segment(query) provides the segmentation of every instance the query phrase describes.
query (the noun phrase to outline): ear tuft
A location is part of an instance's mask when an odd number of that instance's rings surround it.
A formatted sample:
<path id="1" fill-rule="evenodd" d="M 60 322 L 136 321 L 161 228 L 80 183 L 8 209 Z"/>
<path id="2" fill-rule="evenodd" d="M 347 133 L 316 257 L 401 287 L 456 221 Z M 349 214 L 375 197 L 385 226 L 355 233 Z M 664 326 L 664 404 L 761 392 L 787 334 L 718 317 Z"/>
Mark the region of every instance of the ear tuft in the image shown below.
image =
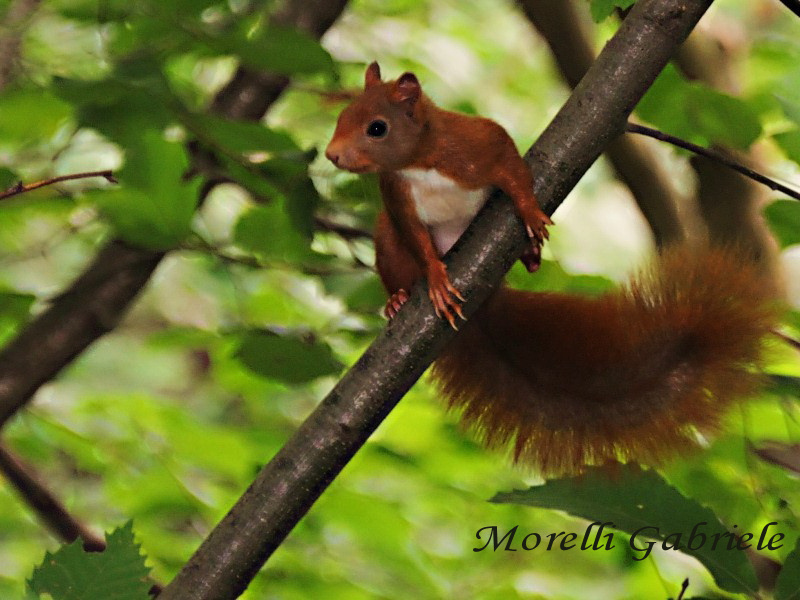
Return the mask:
<path id="1" fill-rule="evenodd" d="M 421 87 L 417 78 L 413 73 L 407 72 L 401 75 L 395 83 L 393 94 L 393 99 L 398 102 L 406 102 L 415 103 L 419 98 L 421 94 Z"/>
<path id="2" fill-rule="evenodd" d="M 379 64 L 374 60 L 367 68 L 365 74 L 365 89 L 369 88 L 373 86 L 381 83 L 381 76 Z"/>

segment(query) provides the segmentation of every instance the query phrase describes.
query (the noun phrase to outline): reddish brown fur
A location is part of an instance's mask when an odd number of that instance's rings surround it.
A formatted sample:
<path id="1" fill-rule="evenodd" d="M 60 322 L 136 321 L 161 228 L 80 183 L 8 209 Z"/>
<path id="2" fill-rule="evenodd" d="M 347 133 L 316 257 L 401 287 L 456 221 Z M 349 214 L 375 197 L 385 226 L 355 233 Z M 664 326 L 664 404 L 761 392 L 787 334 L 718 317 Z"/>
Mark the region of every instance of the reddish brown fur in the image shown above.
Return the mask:
<path id="1" fill-rule="evenodd" d="M 697 434 L 715 434 L 728 407 L 752 392 L 760 381 L 755 369 L 761 360 L 763 339 L 777 319 L 777 309 L 768 285 L 753 267 L 731 252 L 710 249 L 695 255 L 685 248 L 666 252 L 652 268 L 633 281 L 628 288 L 596 298 L 531 293 L 502 289 L 483 307 L 436 362 L 433 372 L 450 406 L 461 410 L 464 423 L 476 429 L 488 447 L 512 446 L 514 459 L 533 466 L 542 474 L 553 475 L 576 472 L 586 465 L 633 459 L 650 465 L 697 446 Z"/>

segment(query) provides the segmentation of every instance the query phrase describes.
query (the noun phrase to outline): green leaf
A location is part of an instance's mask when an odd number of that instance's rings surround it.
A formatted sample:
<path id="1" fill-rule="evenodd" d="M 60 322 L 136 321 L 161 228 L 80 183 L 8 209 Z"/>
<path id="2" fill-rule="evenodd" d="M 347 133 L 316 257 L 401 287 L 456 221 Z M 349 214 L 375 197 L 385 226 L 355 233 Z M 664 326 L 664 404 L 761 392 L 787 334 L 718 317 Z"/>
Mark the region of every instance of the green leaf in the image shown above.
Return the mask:
<path id="1" fill-rule="evenodd" d="M 218 52 L 238 55 L 242 62 L 253 68 L 288 75 L 321 73 L 331 76 L 335 76 L 335 67 L 333 59 L 317 40 L 305 33 L 294 29 L 269 24 L 255 36 L 251 38 L 238 32 L 226 37 L 206 37 L 201 40 Z"/>
<path id="2" fill-rule="evenodd" d="M 794 68 L 784 71 L 781 78 L 772 82 L 771 90 L 775 98 L 782 108 L 786 116 L 793 121 L 796 125 L 800 125 L 800 90 L 798 90 L 797 82 L 800 75 L 800 68 L 795 60 Z"/>
<path id="3" fill-rule="evenodd" d="M 308 174 L 308 161 L 313 160 L 313 155 L 307 154 L 301 158 L 291 159 L 277 157 L 258 166 L 261 173 L 279 185 L 285 196 L 285 209 L 294 228 L 303 236 L 310 239 L 313 235 L 315 227 L 314 214 L 321 201 L 319 194 Z"/>
<path id="4" fill-rule="evenodd" d="M 627 9 L 635 3 L 635 0 L 592 0 L 590 6 L 592 18 L 597 24 L 611 15 L 616 8 Z"/>
<path id="5" fill-rule="evenodd" d="M 686 108 L 690 91 L 689 86 L 674 66 L 670 64 L 665 67 L 636 106 L 636 114 L 641 118 L 659 129 L 681 138 L 704 143 L 704 139 L 699 139 L 691 128 L 686 116 Z"/>
<path id="6" fill-rule="evenodd" d="M 331 375 L 339 373 L 343 366 L 335 357 L 330 347 L 324 343 L 291 335 L 280 335 L 264 330 L 257 330 L 246 333 L 235 355 L 248 369 L 262 376 L 292 384 L 304 383 L 325 375 Z"/>
<path id="7" fill-rule="evenodd" d="M 44 89 L 21 89 L 12 91 L 5 91 L 0 97 L 0 139 L 6 140 L 11 139 L 26 143 L 37 142 L 44 138 L 49 138 L 67 121 L 72 114 L 72 107 L 66 102 Z"/>
<path id="8" fill-rule="evenodd" d="M 793 200 L 777 200 L 767 205 L 764 210 L 764 214 L 772 231 L 778 240 L 781 248 L 800 243 L 800 203 Z"/>
<path id="9" fill-rule="evenodd" d="M 790 131 L 785 132 L 774 135 L 773 138 L 789 159 L 800 165 L 800 129 L 795 129 Z"/>
<path id="10" fill-rule="evenodd" d="M 762 129 L 758 113 L 745 101 L 717 91 L 703 84 L 687 82 L 672 65 L 667 65 L 636 107 L 637 115 L 659 129 L 681 138 L 703 145 L 715 143 L 745 149 L 761 135 Z"/>
<path id="11" fill-rule="evenodd" d="M 274 153 L 299 152 L 300 149 L 288 133 L 271 129 L 260 123 L 237 121 L 210 115 L 193 115 L 184 119 L 185 123 L 198 138 L 210 140 L 214 146 L 219 147 L 228 153 L 241 155 L 259 152 Z"/>
<path id="12" fill-rule="evenodd" d="M 287 225 L 283 222 L 288 218 L 288 225 L 305 239 L 297 246 L 298 239 L 288 239 L 289 246 L 306 248 L 314 232 L 314 213 L 321 200 L 318 192 L 308 175 L 308 161 L 314 157 L 309 153 L 303 153 L 292 158 L 276 157 L 262 163 L 248 165 L 221 156 L 221 162 L 231 179 L 251 193 L 259 202 L 268 207 L 265 211 L 271 215 L 273 210 L 282 213 L 270 218 L 277 218 L 277 222 L 270 224 L 279 230 Z M 271 251 L 263 252 L 261 235 L 256 232 L 254 243 L 243 240 L 244 247 L 268 256 Z M 291 238 L 294 234 L 286 233 Z"/>
<path id="13" fill-rule="evenodd" d="M 687 113 L 690 123 L 696 126 L 709 142 L 745 149 L 751 145 L 763 132 L 758 115 L 755 110 L 743 100 L 717 91 L 703 85 L 693 84 L 688 98 Z"/>
<path id="14" fill-rule="evenodd" d="M 96 129 L 112 140 L 126 147 L 137 145 L 143 132 L 149 130 L 161 130 L 175 120 L 170 107 L 177 102 L 170 90 L 160 70 L 160 64 L 152 60 L 131 61 L 119 66 L 114 74 L 102 80 L 88 81 L 61 78 L 55 77 L 51 86 L 59 98 L 74 105 L 77 109 L 78 124 Z"/>
<path id="15" fill-rule="evenodd" d="M 560 292 L 572 294 L 591 295 L 598 295 L 611 290 L 615 288 L 615 284 L 608 278 L 597 275 L 571 274 L 566 272 L 557 261 L 543 260 L 535 277 L 531 277 L 530 273 L 519 263 L 514 266 L 508 275 L 508 281 L 511 287 L 533 291 L 548 292 Z"/>
<path id="16" fill-rule="evenodd" d="M 308 258 L 312 255 L 310 248 L 310 238 L 304 235 L 293 225 L 291 216 L 280 199 L 276 199 L 268 204 L 255 207 L 244 214 L 237 223 L 234 230 L 234 241 L 238 246 L 267 260 L 272 259 L 288 261 L 298 261 Z"/>
<path id="17" fill-rule="evenodd" d="M 147 600 L 150 584 L 147 579 L 150 568 L 145 566 L 145 559 L 140 553 L 140 547 L 134 540 L 132 521 L 107 536 L 107 549 L 99 553 L 88 553 L 83 550 L 81 540 L 77 540 L 53 553 L 47 552 L 42 564 L 35 569 L 28 583 L 29 589 L 38 594 L 49 594 L 55 600 L 96 600 L 101 598 L 112 600 Z"/>
<path id="18" fill-rule="evenodd" d="M 768 379 L 769 383 L 769 391 L 776 394 L 784 396 L 794 396 L 800 398 L 800 377 L 781 375 L 770 375 Z"/>
<path id="19" fill-rule="evenodd" d="M 4 167 L 0 167 L 0 191 L 4 191 L 16 185 L 20 180 L 19 176 L 12 171 Z"/>
<path id="20" fill-rule="evenodd" d="M 786 558 L 784 562 L 776 582 L 775 595 L 775 600 L 800 600 L 800 539 L 797 540 L 795 547 Z"/>
<path id="21" fill-rule="evenodd" d="M 664 540 L 671 534 L 680 534 L 680 549 L 698 559 L 711 573 L 719 587 L 731 592 L 754 593 L 759 588 L 756 577 L 744 551 L 727 549 L 728 533 L 711 510 L 684 496 L 654 471 L 644 471 L 636 465 L 622 465 L 613 472 L 600 468 L 589 469 L 583 476 L 549 481 L 543 485 L 520 491 L 497 494 L 491 502 L 521 504 L 567 511 L 571 514 L 594 521 L 613 523 L 612 527 L 632 535 L 643 528 L 633 541 L 640 548 L 644 547 L 643 536 Z M 714 550 L 711 537 L 715 534 L 725 535 Z M 689 540 L 693 530 L 705 536 L 704 543 L 699 537 Z"/>
<path id="22" fill-rule="evenodd" d="M 355 272 L 351 273 L 330 275 L 321 278 L 327 292 L 341 298 L 346 302 L 350 310 L 371 313 L 377 316 L 379 309 L 385 305 L 387 294 L 379 280 L 373 272 Z"/>
<path id="23" fill-rule="evenodd" d="M 0 345 L 12 336 L 19 326 L 19 325 L 27 320 L 30 314 L 30 308 L 35 300 L 35 296 L 28 294 L 10 291 L 0 292 Z"/>
<path id="24" fill-rule="evenodd" d="M 190 231 L 191 222 L 198 199 L 197 184 L 187 184 L 180 180 L 188 164 L 183 145 L 166 141 L 158 132 L 147 130 L 140 134 L 139 144 L 128 151 L 124 168 L 119 173 L 120 187 L 88 193 L 87 198 L 94 201 L 114 226 L 120 236 L 133 244 L 152 249 L 167 249 L 181 242 Z"/>

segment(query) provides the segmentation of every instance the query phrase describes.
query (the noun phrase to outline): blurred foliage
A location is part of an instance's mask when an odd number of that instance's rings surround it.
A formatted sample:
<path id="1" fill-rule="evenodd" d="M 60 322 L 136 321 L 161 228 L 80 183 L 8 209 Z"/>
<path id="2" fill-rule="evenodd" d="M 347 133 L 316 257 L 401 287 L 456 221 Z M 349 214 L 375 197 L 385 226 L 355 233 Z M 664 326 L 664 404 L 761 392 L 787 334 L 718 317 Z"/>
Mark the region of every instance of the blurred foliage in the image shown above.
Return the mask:
<path id="1" fill-rule="evenodd" d="M 521 147 L 528 146 L 567 96 L 545 46 L 511 3 L 445 0 L 355 0 L 321 44 L 296 31 L 278 28 L 263 16 L 273 2 L 198 0 L 51 0 L 25 23 L 15 82 L 0 93 L 0 187 L 83 170 L 115 169 L 120 185 L 90 178 L 40 190 L 0 202 L 0 339 L 6 341 L 78 275 L 105 241 L 116 235 L 136 245 L 170 251 L 128 317 L 36 395 L 36 401 L 5 428 L 5 441 L 38 470 L 74 513 L 100 532 L 131 520 L 155 580 L 168 581 L 281 445 L 382 326 L 383 293 L 372 270 L 373 250 L 368 238 L 379 204 L 376 180 L 336 172 L 320 155 L 341 107 L 325 94 L 360 86 L 365 63 L 377 58 L 388 77 L 407 69 L 417 72 L 427 92 L 442 105 L 489 116 L 504 124 Z M 610 551 L 473 552 L 481 527 L 553 533 L 586 531 L 588 520 L 613 520 L 610 505 L 634 489 L 620 481 L 602 497 L 587 482 L 540 509 L 486 502 L 502 490 L 527 488 L 542 481 L 475 445 L 423 380 L 411 391 L 280 548 L 244 596 L 248 598 L 675 598 L 685 577 L 691 577 L 691 594 L 726 598 L 707 569 L 686 554 L 657 550 L 641 562 L 622 544 Z M 711 27 L 733 33 L 743 47 L 735 64 L 745 84 L 735 97 L 686 80 L 668 68 L 641 104 L 639 117 L 669 132 L 702 144 L 726 144 L 742 149 L 757 143 L 771 174 L 800 182 L 800 21 L 766 1 L 720 0 L 708 17 Z M 774 521 L 787 537 L 783 549 L 766 555 L 797 564 L 800 494 L 795 476 L 748 453 L 748 443 L 769 440 L 791 444 L 799 437 L 797 385 L 778 385 L 730 416 L 726 432 L 701 453 L 645 475 L 655 502 L 669 502 L 659 514 L 664 531 L 677 531 L 690 503 L 707 520 L 753 532 Z M 535 278 L 516 265 L 509 276 L 514 286 L 595 294 L 608 288 L 649 252 L 649 233 L 626 195 L 603 162 L 593 167 L 558 213 L 544 264 Z M 36 564 L 59 546 L 5 481 L 0 484 L 0 598 L 20 598 Z M 210 116 L 205 108 L 239 63 L 292 75 L 293 84 L 260 124 Z M 779 198 L 765 213 L 783 247 L 797 244 L 797 205 Z M 189 140 L 224 180 L 198 207 L 201 188 L 185 149 Z M 778 346 L 769 371 L 789 378 L 800 375 L 795 353 Z M 598 22 L 629 2 L 593 0 L 590 10 Z M 677 179 L 685 179 L 685 153 L 663 151 Z M 617 25 L 612 16 L 597 26 L 598 49 Z M 596 503 L 585 511 L 571 511 L 569 501 L 584 496 Z M 788 576 L 779 582 L 779 597 L 789 598 L 796 583 Z M 800 336 L 800 319 L 793 312 L 785 333 Z M 563 481 L 529 491 L 540 496 Z"/>

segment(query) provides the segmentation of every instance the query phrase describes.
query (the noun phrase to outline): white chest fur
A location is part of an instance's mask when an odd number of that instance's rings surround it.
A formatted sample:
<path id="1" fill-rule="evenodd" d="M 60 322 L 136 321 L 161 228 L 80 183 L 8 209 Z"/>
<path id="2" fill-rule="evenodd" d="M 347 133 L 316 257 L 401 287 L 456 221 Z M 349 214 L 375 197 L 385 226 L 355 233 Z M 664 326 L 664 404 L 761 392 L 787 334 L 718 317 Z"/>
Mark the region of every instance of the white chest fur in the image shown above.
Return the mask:
<path id="1" fill-rule="evenodd" d="M 412 168 L 399 171 L 408 186 L 420 219 L 428 226 L 438 251 L 442 255 L 454 244 L 486 201 L 489 188 L 467 189 L 463 188 L 454 180 L 441 174 L 437 170 Z"/>

